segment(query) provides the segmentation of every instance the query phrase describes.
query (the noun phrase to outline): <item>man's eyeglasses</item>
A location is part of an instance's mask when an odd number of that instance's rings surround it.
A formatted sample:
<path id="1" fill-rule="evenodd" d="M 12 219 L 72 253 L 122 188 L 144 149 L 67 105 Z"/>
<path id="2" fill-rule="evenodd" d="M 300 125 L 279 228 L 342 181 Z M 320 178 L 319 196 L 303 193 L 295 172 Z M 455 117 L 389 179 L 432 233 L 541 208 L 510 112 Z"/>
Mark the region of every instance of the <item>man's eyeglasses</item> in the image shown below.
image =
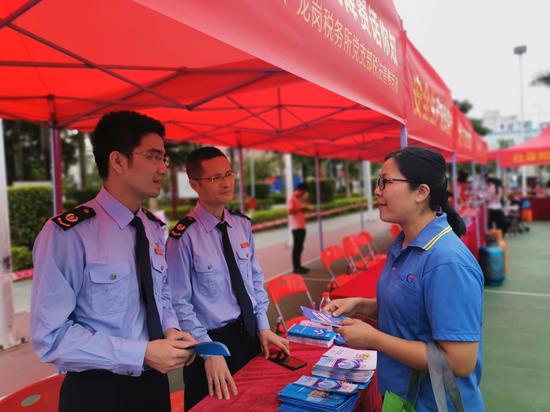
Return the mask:
<path id="1" fill-rule="evenodd" d="M 169 156 L 159 151 L 155 151 L 141 152 L 133 151 L 132 154 L 135 154 L 140 155 L 151 161 L 153 161 L 157 163 L 163 162 L 167 168 L 170 166 L 170 160 Z"/>
<path id="2" fill-rule="evenodd" d="M 408 182 L 408 180 L 404 179 L 392 178 L 388 179 L 388 178 L 379 177 L 377 181 L 377 186 L 381 191 L 385 189 L 387 183 L 400 182 Z"/>
<path id="3" fill-rule="evenodd" d="M 219 174 L 209 177 L 190 177 L 190 179 L 195 180 L 204 180 L 209 181 L 212 183 L 219 183 L 224 180 L 227 179 L 233 179 L 237 177 L 237 173 L 233 171 L 229 171 L 224 174 Z"/>

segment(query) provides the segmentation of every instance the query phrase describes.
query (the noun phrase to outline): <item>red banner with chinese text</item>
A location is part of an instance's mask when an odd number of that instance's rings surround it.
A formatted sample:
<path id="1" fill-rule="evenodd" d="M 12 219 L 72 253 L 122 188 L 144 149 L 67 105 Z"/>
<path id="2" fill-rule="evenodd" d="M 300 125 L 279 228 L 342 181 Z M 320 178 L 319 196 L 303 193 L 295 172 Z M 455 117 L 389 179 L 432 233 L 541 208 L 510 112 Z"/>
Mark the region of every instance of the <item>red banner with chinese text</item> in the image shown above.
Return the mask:
<path id="1" fill-rule="evenodd" d="M 453 106 L 453 121 L 454 125 L 453 138 L 455 151 L 458 161 L 469 161 L 474 160 L 474 153 L 475 149 L 474 144 L 474 136 L 475 132 L 471 123 L 467 116 L 460 111 L 456 106 Z"/>
<path id="2" fill-rule="evenodd" d="M 190 0 L 183 2 L 176 0 L 135 0 L 136 2 L 185 24 L 298 76 L 399 121 L 404 122 L 405 117 L 403 101 L 404 86 L 403 71 L 403 47 L 401 21 L 392 1 L 352 0 L 277 0 L 270 1 L 242 0 L 237 2 L 210 0 Z"/>
<path id="3" fill-rule="evenodd" d="M 447 153 L 452 152 L 454 148 L 453 141 L 453 103 L 450 90 L 438 74 L 412 43 L 404 33 L 405 47 L 405 58 L 406 62 L 405 69 L 406 92 L 407 126 L 409 137 Z"/>

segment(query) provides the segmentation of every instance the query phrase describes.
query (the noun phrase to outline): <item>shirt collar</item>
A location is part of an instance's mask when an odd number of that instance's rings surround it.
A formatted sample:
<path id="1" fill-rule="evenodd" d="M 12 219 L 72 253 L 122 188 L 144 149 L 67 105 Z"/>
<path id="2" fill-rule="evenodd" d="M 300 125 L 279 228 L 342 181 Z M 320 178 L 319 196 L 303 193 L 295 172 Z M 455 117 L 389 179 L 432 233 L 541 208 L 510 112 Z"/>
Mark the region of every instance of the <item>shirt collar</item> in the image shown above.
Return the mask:
<path id="1" fill-rule="evenodd" d="M 444 213 L 437 213 L 436 217 L 424 228 L 410 244 L 409 246 L 418 247 L 426 251 L 433 247 L 441 237 L 453 230 L 452 229 L 447 220 L 447 215 Z"/>
<path id="2" fill-rule="evenodd" d="M 436 244 L 438 240 L 446 234 L 452 231 L 452 229 L 448 223 L 446 213 L 437 213 L 436 217 L 424 228 L 408 246 L 411 247 L 417 247 L 427 251 Z M 402 245 L 404 238 L 404 233 L 401 232 L 390 246 L 389 250 L 394 256 L 398 256 L 401 251 Z"/>
<path id="3" fill-rule="evenodd" d="M 195 215 L 199 221 L 203 226 L 207 232 L 209 232 L 216 228 L 217 224 L 220 223 L 220 220 L 208 211 L 201 205 L 200 200 L 196 204 L 194 212 Z M 233 225 L 232 215 L 224 208 L 223 220 L 226 221 L 229 227 L 232 227 Z"/>
<path id="4" fill-rule="evenodd" d="M 122 230 L 131 222 L 135 215 L 125 206 L 103 187 L 102 187 L 95 199 L 99 204 L 105 211 L 118 225 Z M 144 215 L 143 214 L 140 207 L 138 214 Z"/>

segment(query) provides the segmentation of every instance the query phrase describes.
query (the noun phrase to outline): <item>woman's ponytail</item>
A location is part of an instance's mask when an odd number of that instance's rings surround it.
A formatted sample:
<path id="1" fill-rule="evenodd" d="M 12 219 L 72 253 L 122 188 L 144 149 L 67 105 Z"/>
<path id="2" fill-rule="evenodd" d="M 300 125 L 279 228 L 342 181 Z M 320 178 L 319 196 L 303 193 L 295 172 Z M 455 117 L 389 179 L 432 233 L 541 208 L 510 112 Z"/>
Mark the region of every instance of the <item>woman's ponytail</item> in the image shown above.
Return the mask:
<path id="1" fill-rule="evenodd" d="M 448 202 L 446 198 L 442 203 L 441 207 L 443 212 L 447 214 L 447 220 L 452 229 L 457 236 L 460 237 L 466 233 L 466 227 L 464 222 L 460 215 L 456 211 Z"/>

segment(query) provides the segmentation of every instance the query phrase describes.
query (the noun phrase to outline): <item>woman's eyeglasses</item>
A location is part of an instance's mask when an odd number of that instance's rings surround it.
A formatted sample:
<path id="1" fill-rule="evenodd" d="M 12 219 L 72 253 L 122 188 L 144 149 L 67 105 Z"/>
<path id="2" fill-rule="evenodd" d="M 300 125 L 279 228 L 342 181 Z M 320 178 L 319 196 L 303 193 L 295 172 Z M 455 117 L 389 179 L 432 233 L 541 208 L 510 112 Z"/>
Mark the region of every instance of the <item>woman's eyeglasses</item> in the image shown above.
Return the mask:
<path id="1" fill-rule="evenodd" d="M 404 179 L 392 178 L 388 179 L 388 178 L 379 177 L 377 181 L 377 186 L 381 191 L 385 189 L 387 183 L 400 182 L 408 182 L 408 180 Z"/>

